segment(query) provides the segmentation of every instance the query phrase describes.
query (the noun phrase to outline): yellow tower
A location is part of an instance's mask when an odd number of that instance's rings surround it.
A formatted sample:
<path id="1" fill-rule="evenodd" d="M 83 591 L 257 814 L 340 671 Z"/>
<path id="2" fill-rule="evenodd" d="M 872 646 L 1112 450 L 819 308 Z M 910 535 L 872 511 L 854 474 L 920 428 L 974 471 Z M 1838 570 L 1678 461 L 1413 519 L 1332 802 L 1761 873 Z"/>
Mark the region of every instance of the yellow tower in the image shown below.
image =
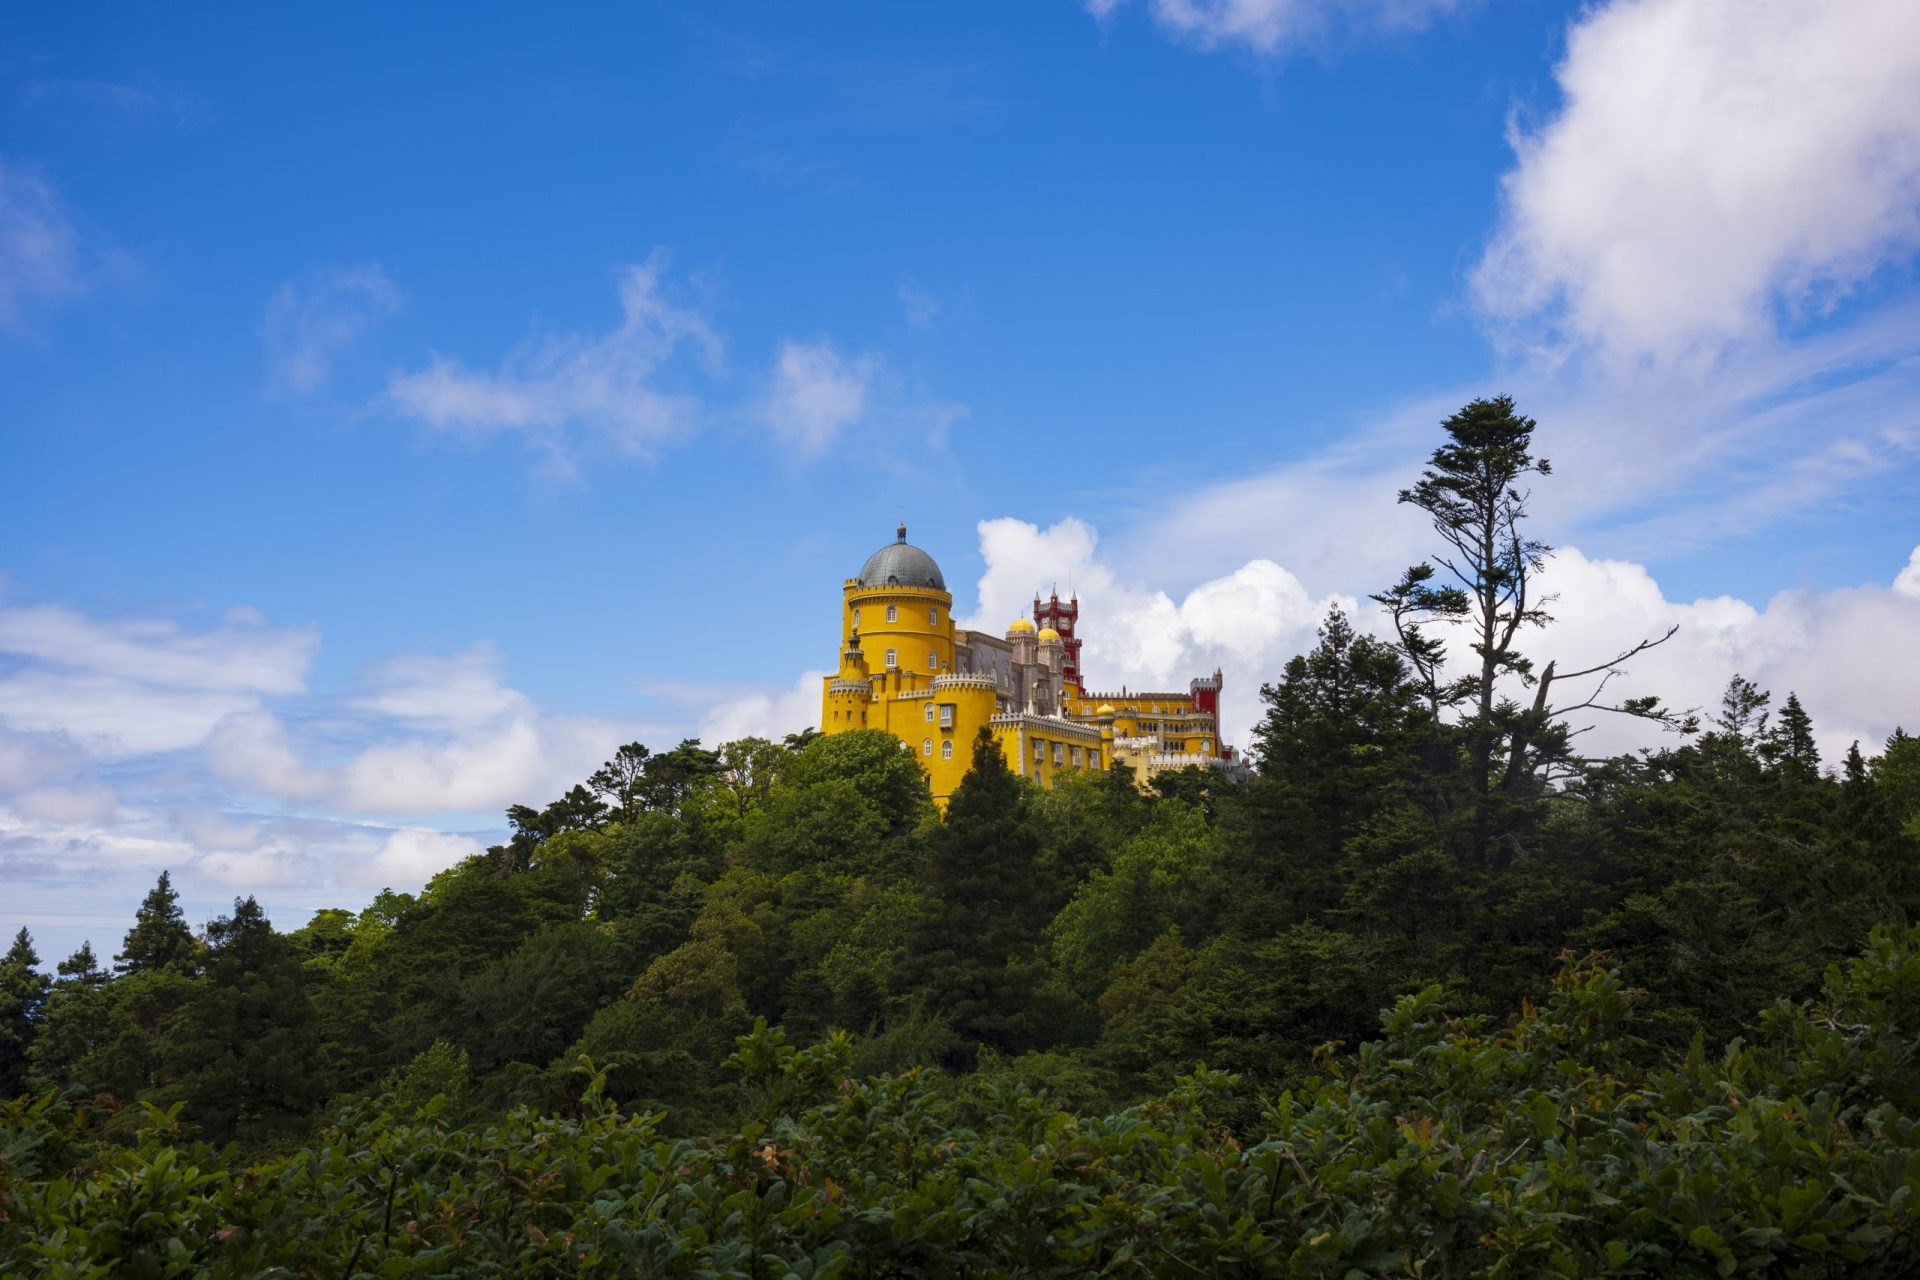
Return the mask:
<path id="1" fill-rule="evenodd" d="M 829 734 L 863 728 L 887 731 L 900 738 L 927 771 L 933 797 L 943 804 L 969 767 L 975 735 L 996 713 L 996 686 L 993 679 L 955 671 L 955 632 L 951 612 L 952 599 L 938 566 L 929 554 L 907 542 L 904 523 L 896 529 L 896 540 L 872 553 L 858 575 L 843 583 L 841 659 L 838 672 L 824 681 L 821 732 Z"/>

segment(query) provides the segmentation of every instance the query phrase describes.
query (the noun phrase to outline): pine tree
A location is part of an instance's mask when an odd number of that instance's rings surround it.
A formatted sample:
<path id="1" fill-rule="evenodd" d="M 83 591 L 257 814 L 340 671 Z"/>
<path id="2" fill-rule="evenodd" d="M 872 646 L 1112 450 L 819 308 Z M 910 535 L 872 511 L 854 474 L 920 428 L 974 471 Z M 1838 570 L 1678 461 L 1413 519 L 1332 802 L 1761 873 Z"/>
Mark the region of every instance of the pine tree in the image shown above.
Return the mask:
<path id="1" fill-rule="evenodd" d="M 1418 688 L 1408 678 L 1406 665 L 1391 647 L 1354 631 L 1344 611 L 1335 606 L 1323 621 L 1315 649 L 1288 662 L 1281 684 L 1261 687 L 1267 713 L 1253 731 L 1261 778 L 1273 784 L 1288 844 L 1309 856 L 1332 858 L 1356 825 L 1403 794 L 1415 766 L 1422 715 Z"/>
<path id="2" fill-rule="evenodd" d="M 38 971 L 39 960 L 27 928 L 21 927 L 5 957 L 0 957 L 0 1100 L 9 1099 L 22 1092 L 26 1085 L 29 1054 L 41 1021 L 50 983 L 48 977 Z"/>
<path id="3" fill-rule="evenodd" d="M 1820 761 L 1811 720 L 1794 693 L 1790 692 L 1777 721 L 1769 732 L 1761 749 L 1762 756 L 1772 764 L 1783 780 L 1793 783 L 1810 782 L 1819 779 Z"/>
<path id="4" fill-rule="evenodd" d="M 190 1117 L 214 1141 L 257 1142 L 299 1129 L 326 1097 L 326 1085 L 318 1059 L 319 1036 L 297 949 L 289 940 L 275 933 L 255 899 L 236 900 L 233 915 L 210 922 L 207 933 L 210 946 L 204 975 L 174 1021 L 166 1054 L 171 1096 L 186 1100 Z"/>
<path id="5" fill-rule="evenodd" d="M 198 948 L 178 904 L 178 896 L 170 885 L 170 872 L 163 870 L 154 889 L 149 892 L 136 912 L 135 923 L 124 939 L 122 952 L 115 957 L 118 972 L 130 974 L 171 969 L 190 974 L 195 966 Z"/>
<path id="6" fill-rule="evenodd" d="M 46 1003 L 45 1015 L 31 1049 L 30 1081 L 34 1089 L 61 1088 L 75 1080 L 75 1069 L 89 1053 L 105 1045 L 112 1010 L 109 974 L 100 966 L 90 944 L 85 942 L 72 956 L 60 963 Z"/>
<path id="7" fill-rule="evenodd" d="M 1041 839 L 1033 821 L 1027 785 L 1011 771 L 998 744 L 984 728 L 975 742 L 970 770 L 952 793 L 944 824 L 931 835 L 926 878 L 938 904 L 920 939 L 921 986 L 931 1008 L 948 1015 L 961 1035 L 997 1049 L 1019 1051 L 1035 1036 L 1036 1004 L 1024 964 L 1046 921 L 1040 906 Z"/>

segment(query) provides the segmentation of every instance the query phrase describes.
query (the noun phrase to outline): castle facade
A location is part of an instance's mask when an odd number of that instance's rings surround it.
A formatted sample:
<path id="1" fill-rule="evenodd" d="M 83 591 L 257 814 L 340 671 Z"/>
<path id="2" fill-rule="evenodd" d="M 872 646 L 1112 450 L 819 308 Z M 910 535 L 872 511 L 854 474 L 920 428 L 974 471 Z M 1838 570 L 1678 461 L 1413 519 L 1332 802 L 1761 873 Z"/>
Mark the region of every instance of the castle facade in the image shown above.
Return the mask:
<path id="1" fill-rule="evenodd" d="M 986 727 L 1015 771 L 1046 787 L 1070 770 L 1099 770 L 1117 761 L 1132 769 L 1143 786 L 1157 773 L 1196 764 L 1236 771 L 1239 762 L 1219 736 L 1220 671 L 1191 681 L 1186 692 L 1090 691 L 1080 669 L 1079 601 L 1035 598 L 1032 618 L 1015 619 L 1002 636 L 955 627 L 945 578 L 929 553 L 908 543 L 902 524 L 894 541 L 871 554 L 857 576 L 844 580 L 839 670 L 823 682 L 822 733 L 876 728 L 894 734 L 918 755 L 929 776 L 934 799 L 943 806 L 970 765 L 974 739 Z"/>

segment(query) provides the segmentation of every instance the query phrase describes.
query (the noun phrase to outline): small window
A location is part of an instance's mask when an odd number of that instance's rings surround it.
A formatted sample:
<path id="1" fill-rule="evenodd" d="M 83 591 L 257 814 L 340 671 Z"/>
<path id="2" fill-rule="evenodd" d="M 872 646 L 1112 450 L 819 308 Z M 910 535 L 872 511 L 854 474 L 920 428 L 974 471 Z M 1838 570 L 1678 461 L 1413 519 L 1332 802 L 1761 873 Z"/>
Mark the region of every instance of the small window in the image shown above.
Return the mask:
<path id="1" fill-rule="evenodd" d="M 1100 754 L 1097 748 L 1089 751 L 1089 767 L 1097 771 L 1100 767 Z"/>
<path id="2" fill-rule="evenodd" d="M 885 651 L 885 666 L 890 669 L 897 667 L 897 655 L 896 650 L 890 648 Z"/>
<path id="3" fill-rule="evenodd" d="M 1064 752 L 1062 744 L 1056 742 L 1053 745 L 1053 763 L 1057 766 L 1063 763 Z"/>
<path id="4" fill-rule="evenodd" d="M 938 609 L 929 607 L 928 612 L 928 624 L 933 625 L 938 625 Z"/>
<path id="5" fill-rule="evenodd" d="M 932 752 L 932 740 L 929 738 L 923 739 L 922 750 L 923 756 L 931 756 Z"/>
<path id="6" fill-rule="evenodd" d="M 955 708 L 953 704 L 941 704 L 940 709 L 940 723 L 943 728 L 952 728 L 954 724 Z"/>
<path id="7" fill-rule="evenodd" d="M 927 666 L 929 670 L 938 670 L 938 655 L 936 650 L 929 650 Z"/>
<path id="8" fill-rule="evenodd" d="M 893 605 L 887 605 L 885 613 L 886 621 L 892 623 L 897 621 L 897 607 Z"/>
<path id="9" fill-rule="evenodd" d="M 948 760 L 953 759 L 953 743 L 950 739 L 942 742 L 942 758 Z"/>
<path id="10" fill-rule="evenodd" d="M 934 719 L 934 705 L 930 702 L 925 706 L 924 713 L 924 721 L 931 723 Z"/>
<path id="11" fill-rule="evenodd" d="M 1044 763 L 1045 757 L 1045 742 L 1036 740 L 1034 744 L 1034 760 L 1035 764 Z"/>
<path id="12" fill-rule="evenodd" d="M 857 630 L 860 624 L 861 616 L 861 610 L 856 607 L 853 611 L 853 627 Z"/>
<path id="13" fill-rule="evenodd" d="M 1072 763 L 1075 768 L 1081 767 L 1083 762 L 1082 748 L 1076 745 L 1072 750 Z"/>

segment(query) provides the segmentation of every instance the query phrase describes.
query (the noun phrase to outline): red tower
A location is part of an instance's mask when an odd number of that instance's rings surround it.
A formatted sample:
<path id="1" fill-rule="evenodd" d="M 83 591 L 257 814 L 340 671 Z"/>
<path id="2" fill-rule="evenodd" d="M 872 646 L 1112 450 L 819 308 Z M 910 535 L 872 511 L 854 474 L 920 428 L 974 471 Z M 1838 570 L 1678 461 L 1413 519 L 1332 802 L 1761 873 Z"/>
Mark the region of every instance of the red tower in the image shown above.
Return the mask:
<path id="1" fill-rule="evenodd" d="M 1044 604 L 1036 595 L 1033 610 L 1033 618 L 1037 627 L 1054 629 L 1063 641 L 1064 655 L 1062 678 L 1063 684 L 1070 683 L 1084 690 L 1085 686 L 1081 678 L 1079 661 L 1081 642 L 1073 633 L 1078 616 L 1077 595 L 1071 597 L 1068 603 L 1062 604 L 1055 590 Z"/>

